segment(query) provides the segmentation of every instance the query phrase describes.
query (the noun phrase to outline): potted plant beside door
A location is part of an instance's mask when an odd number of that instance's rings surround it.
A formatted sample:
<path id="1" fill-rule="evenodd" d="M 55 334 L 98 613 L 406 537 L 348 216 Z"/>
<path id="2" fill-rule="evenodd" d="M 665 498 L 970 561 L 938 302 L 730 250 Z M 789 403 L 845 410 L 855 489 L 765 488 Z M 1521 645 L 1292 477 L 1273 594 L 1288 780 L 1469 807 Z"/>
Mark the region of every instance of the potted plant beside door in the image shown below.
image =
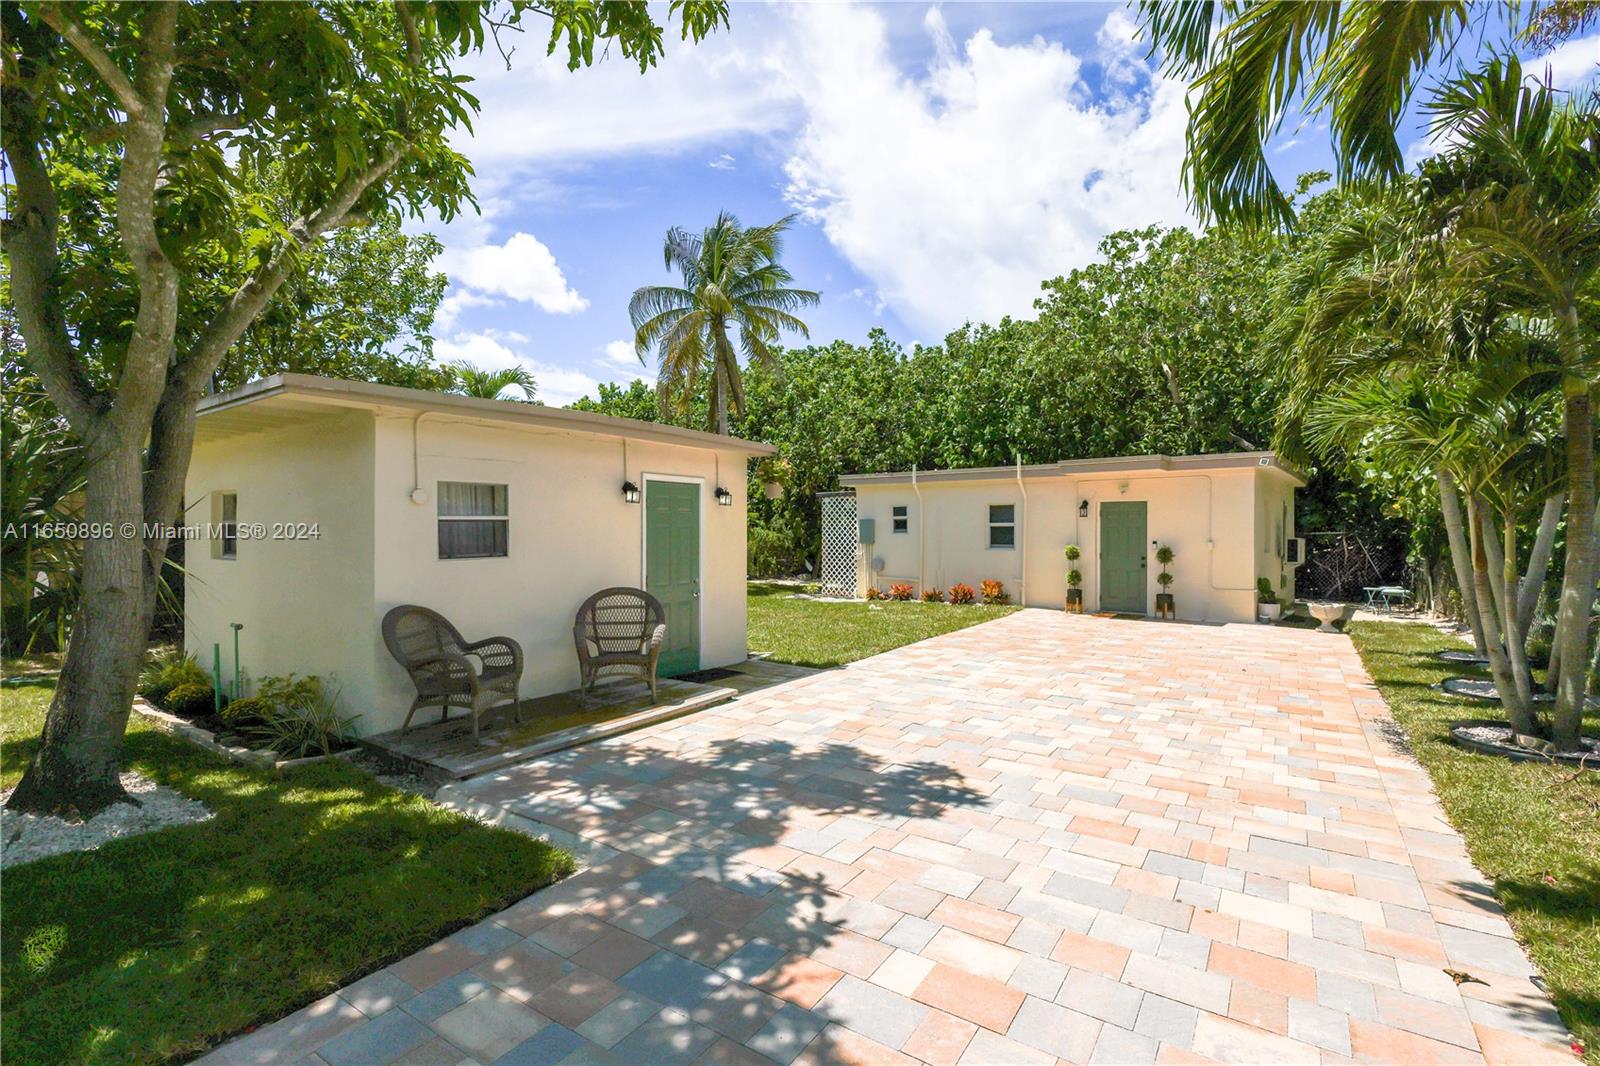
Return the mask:
<path id="1" fill-rule="evenodd" d="M 1081 556 L 1081 549 L 1075 544 L 1070 544 L 1064 547 L 1064 555 L 1068 565 L 1066 577 L 1067 587 L 1064 609 L 1070 613 L 1082 613 L 1083 608 L 1081 582 L 1082 576 L 1076 565 Z"/>
<path id="2" fill-rule="evenodd" d="M 1175 557 L 1173 549 L 1167 545 L 1160 545 L 1156 553 L 1156 560 L 1161 566 L 1161 571 L 1156 578 L 1162 590 L 1156 595 L 1156 613 L 1158 617 L 1170 620 L 1175 618 L 1175 607 L 1174 598 L 1170 590 L 1174 577 L 1168 569 Z"/>
<path id="3" fill-rule="evenodd" d="M 1264 623 L 1271 623 L 1277 621 L 1281 613 L 1281 605 L 1273 589 L 1271 580 L 1266 577 L 1260 577 L 1257 582 L 1258 600 L 1258 620 Z"/>

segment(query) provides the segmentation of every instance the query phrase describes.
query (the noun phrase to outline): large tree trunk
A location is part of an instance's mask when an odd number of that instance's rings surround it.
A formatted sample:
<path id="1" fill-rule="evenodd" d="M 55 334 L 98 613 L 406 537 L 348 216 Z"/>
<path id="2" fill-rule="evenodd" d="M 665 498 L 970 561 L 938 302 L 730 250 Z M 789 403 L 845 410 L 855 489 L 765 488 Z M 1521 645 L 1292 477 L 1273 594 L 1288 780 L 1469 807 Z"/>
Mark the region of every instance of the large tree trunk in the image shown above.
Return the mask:
<path id="1" fill-rule="evenodd" d="M 1441 470 L 1438 476 L 1438 489 L 1442 514 L 1446 528 L 1451 560 L 1460 594 L 1463 614 L 1472 632 L 1477 655 L 1487 656 L 1484 626 L 1478 609 L 1471 555 L 1453 475 L 1449 471 Z"/>
<path id="2" fill-rule="evenodd" d="M 1555 536 L 1564 504 L 1564 494 L 1559 493 L 1545 500 L 1527 570 L 1519 585 L 1516 598 L 1518 643 L 1525 646 L 1542 589 L 1548 574 L 1549 563 L 1552 556 Z"/>
<path id="3" fill-rule="evenodd" d="M 85 493 L 84 521 L 95 534 L 85 540 L 80 599 L 64 664 L 44 725 L 41 747 L 6 806 L 15 810 L 88 814 L 127 797 L 120 781 L 120 759 L 123 737 L 153 614 L 154 588 L 144 537 L 142 440 L 114 440 L 93 443 Z"/>
<path id="4" fill-rule="evenodd" d="M 1558 748 L 1565 751 L 1578 750 L 1588 665 L 1588 613 L 1595 596 L 1596 569 L 1595 522 L 1595 443 L 1590 389 L 1587 381 L 1573 375 L 1563 382 L 1565 397 L 1564 427 L 1566 436 L 1569 498 L 1564 581 L 1559 608 L 1562 664 L 1557 686 L 1553 738 Z"/>
<path id="5" fill-rule="evenodd" d="M 1533 733 L 1536 725 L 1529 705 L 1520 700 L 1505 649 L 1498 635 L 1500 631 L 1490 579 L 1490 564 L 1485 543 L 1493 534 L 1483 508 L 1478 507 L 1469 495 L 1468 502 L 1469 529 L 1472 541 L 1473 579 L 1481 616 L 1486 633 L 1491 637 L 1486 642 L 1487 657 L 1496 688 L 1510 723 L 1519 733 Z"/>

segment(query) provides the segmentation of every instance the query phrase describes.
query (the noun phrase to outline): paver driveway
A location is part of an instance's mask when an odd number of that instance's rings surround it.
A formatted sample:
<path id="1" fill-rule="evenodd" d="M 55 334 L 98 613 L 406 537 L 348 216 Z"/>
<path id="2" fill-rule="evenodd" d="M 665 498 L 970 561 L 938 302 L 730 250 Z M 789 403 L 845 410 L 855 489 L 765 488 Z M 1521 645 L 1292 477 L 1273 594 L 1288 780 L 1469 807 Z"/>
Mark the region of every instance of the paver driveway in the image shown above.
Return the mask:
<path id="1" fill-rule="evenodd" d="M 1489 892 L 1433 801 L 1425 775 L 1386 740 L 1387 714 L 1347 638 L 1297 630 L 1131 622 L 1028 610 L 566 755 L 451 786 L 453 801 L 550 827 L 585 853 L 591 869 L 218 1052 L 223 1061 L 427 1062 L 954 1061 L 983 1063 L 1200 1061 L 1568 1062 L 1562 1026 Z M 1457 986 L 1448 969 L 1477 979 Z"/>

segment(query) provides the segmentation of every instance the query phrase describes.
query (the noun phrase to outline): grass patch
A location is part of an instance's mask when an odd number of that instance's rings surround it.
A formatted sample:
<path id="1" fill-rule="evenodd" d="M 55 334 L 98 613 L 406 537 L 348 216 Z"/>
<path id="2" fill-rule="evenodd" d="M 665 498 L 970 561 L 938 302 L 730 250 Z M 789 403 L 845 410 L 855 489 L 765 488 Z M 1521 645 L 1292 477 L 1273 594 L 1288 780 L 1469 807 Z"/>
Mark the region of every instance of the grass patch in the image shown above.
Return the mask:
<path id="1" fill-rule="evenodd" d="M 873 604 L 798 599 L 788 586 L 751 582 L 748 594 L 748 641 L 752 652 L 765 652 L 776 661 L 812 667 L 837 666 L 921 640 L 998 618 L 1019 609 L 1014 606 L 953 605 L 934 603 L 879 601 Z"/>
<path id="2" fill-rule="evenodd" d="M 1449 724 L 1466 718 L 1497 718 L 1496 707 L 1442 693 L 1430 687 L 1444 678 L 1465 673 L 1464 667 L 1435 659 L 1436 651 L 1467 646 L 1426 626 L 1361 621 L 1348 627 L 1356 646 L 1416 755 L 1431 775 L 1447 816 L 1461 833 L 1474 862 L 1492 882 L 1513 927 L 1543 975 L 1566 1024 L 1587 1046 L 1589 1063 L 1600 1066 L 1600 773 L 1471 753 L 1449 741 Z M 1591 718 L 1585 731 L 1597 732 Z"/>
<path id="3" fill-rule="evenodd" d="M 127 738 L 125 764 L 209 806 L 215 819 L 6 869 L 0 889 L 6 935 L 0 949 L 0 1042 L 16 1062 L 154 1062 L 186 1058 L 245 1028 L 278 1018 L 571 872 L 572 857 L 539 841 L 449 813 L 416 796 L 392 790 L 338 759 L 281 774 L 233 764 L 148 726 L 135 716 Z M 15 781 L 31 753 L 53 685 L 37 682 L 0 691 L 6 781 Z"/>

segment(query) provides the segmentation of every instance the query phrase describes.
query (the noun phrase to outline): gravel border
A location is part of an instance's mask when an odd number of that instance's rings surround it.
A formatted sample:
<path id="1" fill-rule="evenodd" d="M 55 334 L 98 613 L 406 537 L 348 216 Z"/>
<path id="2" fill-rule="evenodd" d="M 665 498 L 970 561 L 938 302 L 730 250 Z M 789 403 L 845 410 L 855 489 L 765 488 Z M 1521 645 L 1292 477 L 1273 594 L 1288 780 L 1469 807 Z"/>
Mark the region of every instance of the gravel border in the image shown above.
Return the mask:
<path id="1" fill-rule="evenodd" d="M 1487 657 L 1479 656 L 1474 652 L 1457 649 L 1446 649 L 1436 653 L 1435 657 L 1443 661 L 1455 664 L 1480 665 L 1485 666 L 1489 663 Z"/>
<path id="2" fill-rule="evenodd" d="M 1581 739 L 1590 754 L 1570 753 L 1547 754 L 1517 746 L 1512 739 L 1514 731 L 1507 723 L 1493 720 L 1466 720 L 1452 723 L 1450 728 L 1452 741 L 1459 746 L 1479 753 L 1492 755 L 1517 761 L 1553 762 L 1600 772 L 1600 740 L 1586 736 Z"/>
<path id="3" fill-rule="evenodd" d="M 57 854 L 93 850 L 110 841 L 131 837 L 170 827 L 204 822 L 215 816 L 205 805 L 132 771 L 120 775 L 123 786 L 137 803 L 115 803 L 86 820 L 72 821 L 56 816 L 4 811 L 0 824 L 0 866 L 16 866 Z M 1 805 L 14 790 L 6 790 L 0 797 Z"/>

